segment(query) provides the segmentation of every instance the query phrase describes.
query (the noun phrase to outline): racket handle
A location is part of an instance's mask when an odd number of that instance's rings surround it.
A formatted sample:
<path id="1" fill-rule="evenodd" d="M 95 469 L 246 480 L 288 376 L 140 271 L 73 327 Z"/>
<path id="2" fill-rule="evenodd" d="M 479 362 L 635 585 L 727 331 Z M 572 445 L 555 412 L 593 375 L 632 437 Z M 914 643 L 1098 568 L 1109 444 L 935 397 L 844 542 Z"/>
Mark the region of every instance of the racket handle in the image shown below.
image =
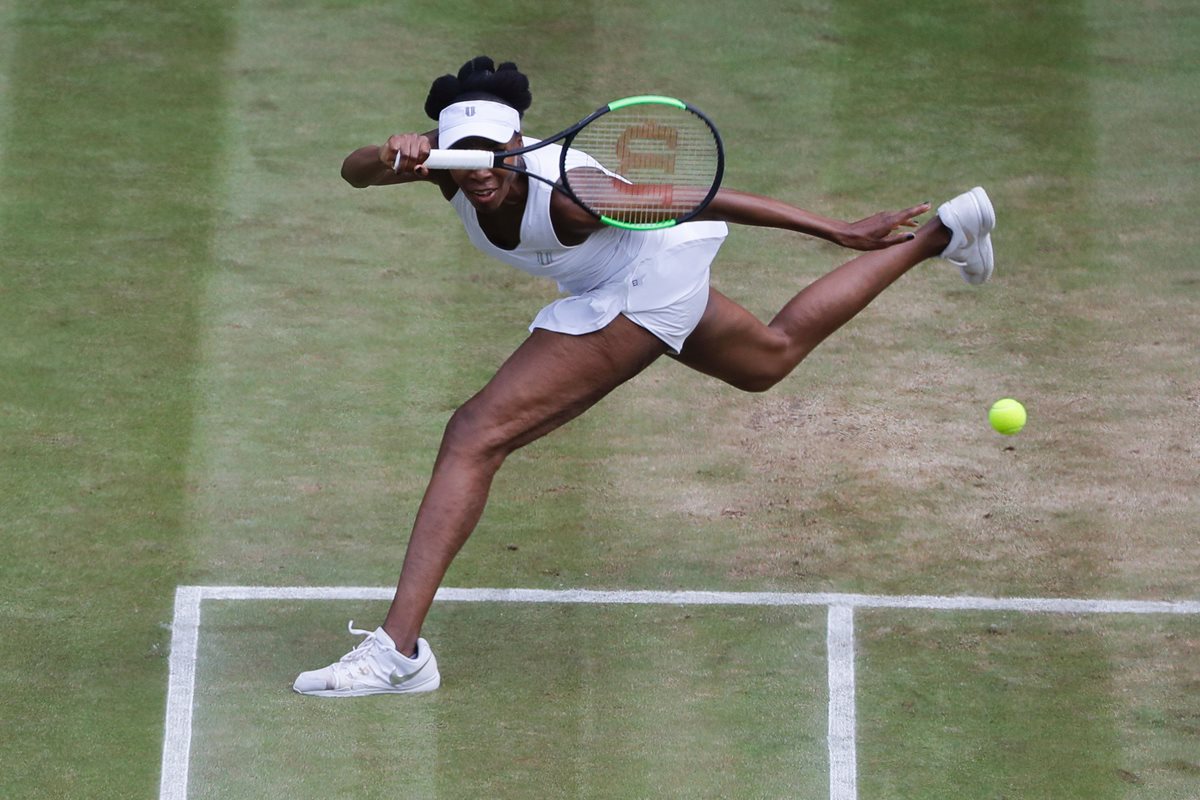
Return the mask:
<path id="1" fill-rule="evenodd" d="M 495 153 L 484 150 L 433 149 L 424 163 L 425 166 L 431 169 L 489 169 L 493 167 L 495 162 Z"/>

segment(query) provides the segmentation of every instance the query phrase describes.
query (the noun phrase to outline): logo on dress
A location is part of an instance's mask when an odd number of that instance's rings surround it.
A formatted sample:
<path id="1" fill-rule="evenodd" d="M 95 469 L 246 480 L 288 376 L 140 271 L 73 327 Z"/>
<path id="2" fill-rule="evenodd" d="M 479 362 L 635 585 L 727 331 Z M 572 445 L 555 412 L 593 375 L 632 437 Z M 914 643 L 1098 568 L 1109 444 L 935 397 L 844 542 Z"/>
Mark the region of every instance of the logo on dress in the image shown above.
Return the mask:
<path id="1" fill-rule="evenodd" d="M 553 251 L 537 251 L 536 255 L 539 266 L 550 266 L 554 261 L 554 255 Z"/>
<path id="2" fill-rule="evenodd" d="M 465 107 L 465 114 L 467 117 L 471 117 L 475 116 L 476 112 L 476 108 L 472 106 Z"/>

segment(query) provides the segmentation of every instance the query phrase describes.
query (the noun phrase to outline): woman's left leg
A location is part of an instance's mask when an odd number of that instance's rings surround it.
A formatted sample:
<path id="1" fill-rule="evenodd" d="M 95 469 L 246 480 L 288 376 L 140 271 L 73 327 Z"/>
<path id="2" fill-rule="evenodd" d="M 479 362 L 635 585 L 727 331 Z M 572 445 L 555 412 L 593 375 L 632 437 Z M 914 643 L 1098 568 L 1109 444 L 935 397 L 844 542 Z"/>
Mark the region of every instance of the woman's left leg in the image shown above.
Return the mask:
<path id="1" fill-rule="evenodd" d="M 715 290 L 710 290 L 709 303 L 702 320 L 675 358 L 690 367 L 748 391 L 765 391 L 789 374 L 821 342 L 865 308 L 880 293 L 916 265 L 943 252 L 950 240 L 951 233 L 936 216 L 917 231 L 913 240 L 862 255 L 828 273 L 794 296 L 767 325 L 736 303 Z"/>
<path id="2" fill-rule="evenodd" d="M 483 512 L 493 477 L 509 454 L 578 416 L 619 385 L 641 372 L 668 349 L 657 337 L 621 315 L 603 329 L 580 337 L 536 329 L 502 366 L 484 388 L 454 413 L 445 431 L 430 481 L 416 517 L 393 601 L 382 627 L 404 654 L 412 651 L 439 584 L 454 557 L 473 531 Z"/>
<path id="3" fill-rule="evenodd" d="M 426 492 L 416 517 L 393 600 L 380 632 L 366 633 L 367 638 L 342 659 L 324 668 L 299 674 L 293 688 L 304 695 L 339 696 L 433 690 L 441 681 L 432 652 L 419 646 L 420 631 L 446 570 L 474 529 L 484 509 L 494 475 L 508 455 L 581 414 L 614 389 L 643 370 L 665 352 L 668 346 L 647 330 L 620 315 L 600 331 L 576 336 L 535 329 L 481 391 L 454 412 L 446 428 Z"/>

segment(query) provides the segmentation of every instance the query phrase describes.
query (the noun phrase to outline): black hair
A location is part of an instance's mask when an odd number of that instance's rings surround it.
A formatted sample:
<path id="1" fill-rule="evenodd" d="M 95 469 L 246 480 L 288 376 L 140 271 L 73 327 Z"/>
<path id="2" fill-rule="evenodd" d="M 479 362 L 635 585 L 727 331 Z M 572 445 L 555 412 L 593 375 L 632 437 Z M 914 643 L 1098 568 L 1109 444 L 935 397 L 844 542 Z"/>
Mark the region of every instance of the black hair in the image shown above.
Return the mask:
<path id="1" fill-rule="evenodd" d="M 446 74 L 436 79 L 431 86 L 424 108 L 427 115 L 436 121 L 444 108 L 460 100 L 483 99 L 501 102 L 515 109 L 522 115 L 532 102 L 528 78 L 519 71 L 515 63 L 505 61 L 497 67 L 490 57 L 478 56 L 462 66 L 456 75 Z"/>

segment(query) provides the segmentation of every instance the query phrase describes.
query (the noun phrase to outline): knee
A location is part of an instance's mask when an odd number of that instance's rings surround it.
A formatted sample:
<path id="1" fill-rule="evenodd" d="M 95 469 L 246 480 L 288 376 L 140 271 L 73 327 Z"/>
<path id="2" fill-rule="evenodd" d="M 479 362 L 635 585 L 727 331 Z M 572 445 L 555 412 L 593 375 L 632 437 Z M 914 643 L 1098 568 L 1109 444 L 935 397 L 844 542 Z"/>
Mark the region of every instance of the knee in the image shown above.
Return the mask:
<path id="1" fill-rule="evenodd" d="M 453 413 L 444 430 L 441 446 L 443 453 L 482 462 L 494 461 L 497 467 L 515 448 L 501 426 L 487 410 L 474 401 L 468 401 Z"/>
<path id="2" fill-rule="evenodd" d="M 792 373 L 804 356 L 791 342 L 779 341 L 771 343 L 770 347 L 761 348 L 755 357 L 744 362 L 738 373 L 729 383 L 739 390 L 755 393 L 765 392 L 774 387 Z"/>
<path id="3" fill-rule="evenodd" d="M 790 370 L 763 368 L 759 368 L 738 376 L 733 380 L 729 381 L 734 387 L 742 391 L 754 393 L 760 393 L 768 391 L 780 382 L 789 374 Z"/>

